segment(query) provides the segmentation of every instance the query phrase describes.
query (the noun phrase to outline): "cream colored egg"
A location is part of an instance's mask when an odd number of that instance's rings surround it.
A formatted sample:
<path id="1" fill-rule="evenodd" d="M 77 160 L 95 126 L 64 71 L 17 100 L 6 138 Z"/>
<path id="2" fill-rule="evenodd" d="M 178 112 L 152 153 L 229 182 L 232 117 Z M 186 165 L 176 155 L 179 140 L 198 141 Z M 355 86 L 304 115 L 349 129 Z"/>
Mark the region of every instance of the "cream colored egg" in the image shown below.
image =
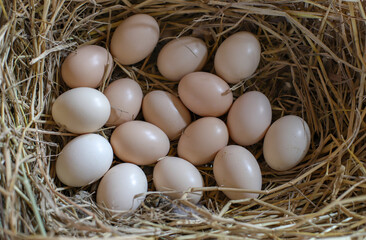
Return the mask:
<path id="1" fill-rule="evenodd" d="M 160 160 L 159 160 L 155 167 L 154 166 L 153 177 L 154 185 L 158 191 L 173 191 L 165 194 L 174 199 L 178 199 L 182 198 L 183 194 L 191 188 L 199 188 L 204 186 L 203 179 L 197 168 L 189 162 L 181 158 L 173 157 L 166 157 Z M 198 192 L 187 193 L 187 199 L 194 203 L 198 203 L 202 196 L 202 191 Z"/>
<path id="2" fill-rule="evenodd" d="M 257 191 L 261 190 L 262 182 L 262 177 L 260 168 L 255 158 L 248 150 L 243 147 L 236 145 L 230 145 L 221 149 L 217 154 L 215 158 L 213 166 L 214 176 L 217 183 L 219 187 L 233 188 L 251 190 Z M 232 191 L 228 190 L 224 192 L 226 196 L 233 200 L 247 198 L 257 198 L 259 194 L 255 193 Z"/>
<path id="3" fill-rule="evenodd" d="M 110 103 L 103 93 L 95 89 L 91 88 L 82 87 L 80 88 L 75 88 L 67 91 L 60 95 L 55 101 L 52 107 L 52 116 L 54 120 L 61 128 L 65 128 L 67 131 L 78 134 L 95 132 L 101 128 L 108 120 L 110 113 Z"/>
<path id="4" fill-rule="evenodd" d="M 142 169 L 135 165 L 130 163 L 123 163 L 115 166 L 110 169 L 105 175 L 102 179 L 98 187 L 97 192 L 97 202 L 100 207 L 105 208 L 114 213 L 120 212 L 131 211 L 137 209 L 145 199 L 145 194 L 147 190 L 148 185 L 146 176 Z"/>
<path id="5" fill-rule="evenodd" d="M 227 121 L 230 136 L 238 145 L 246 146 L 254 144 L 260 141 L 264 136 L 267 130 L 271 123 L 272 116 L 272 112 L 270 103 L 267 97 L 263 93 L 256 91 L 251 91 L 245 93 L 238 98 L 233 104 L 228 114 Z"/>
<path id="6" fill-rule="evenodd" d="M 111 113 L 109 118 L 106 124 L 108 126 L 118 126 L 125 122 L 134 120 L 138 114 L 141 108 L 142 101 L 143 95 L 141 88 L 137 82 L 128 78 L 124 78 L 113 81 L 105 90 L 104 93 L 108 99 L 110 103 L 111 107 Z"/>
<path id="7" fill-rule="evenodd" d="M 241 80 L 250 76 L 255 72 L 259 64 L 260 60 L 261 48 L 259 42 L 255 36 L 251 33 L 242 31 L 232 35 L 222 42 L 217 51 L 215 56 L 214 63 L 216 73 L 228 83 L 237 83 Z"/>
<path id="8" fill-rule="evenodd" d="M 160 72 L 163 76 L 169 80 L 175 81 L 179 81 L 181 78 L 189 73 L 201 70 L 206 62 L 208 53 L 206 45 L 201 39 L 193 37 L 188 36 L 175 39 L 171 41 L 164 46 L 159 53 L 157 60 L 157 65 Z"/>
<path id="9" fill-rule="evenodd" d="M 105 138 L 97 134 L 87 134 L 76 137 L 72 140 L 63 148 L 58 157 L 56 163 L 56 173 L 61 182 L 68 186 L 79 187 L 88 185 L 98 180 L 107 172 L 111 165 L 113 160 L 113 151 L 111 146 Z"/>
<path id="10" fill-rule="evenodd" d="M 112 55 L 116 58 L 119 63 L 126 65 L 134 64 L 142 60 L 152 53 L 159 39 L 159 26 L 155 19 L 149 15 L 145 14 L 136 14 L 129 17 L 123 21 L 116 29 L 112 37 L 111 41 L 110 48 Z"/>
<path id="11" fill-rule="evenodd" d="M 210 117 L 205 117 L 197 120 L 191 123 L 185 130 L 181 136 L 179 140 L 177 150 L 178 156 L 190 162 L 194 165 L 200 165 L 208 163 L 213 160 L 217 152 L 222 148 L 228 144 L 229 136 L 227 128 L 224 122 L 218 118 Z"/>
<path id="12" fill-rule="evenodd" d="M 182 103 L 179 98 L 168 92 L 159 90 L 158 90 L 147 93 L 143 100 L 142 110 L 145 120 L 157 126 L 165 132 L 169 138 L 171 140 L 175 139 L 180 136 L 185 127 L 191 122 L 191 116 L 189 111 Z"/>
<path id="13" fill-rule="evenodd" d="M 288 115 L 279 119 L 272 124 L 268 130 L 265 137 L 263 147 L 263 152 L 265 160 L 270 167 L 278 171 L 284 171 L 290 169 L 298 164 L 305 156 L 308 151 L 310 144 L 310 130 L 307 123 L 300 117 L 292 115 Z"/>
<path id="14" fill-rule="evenodd" d="M 146 165 L 156 163 L 161 158 L 166 156 L 170 147 L 170 143 L 166 134 L 159 128 L 151 123 L 136 120 L 127 122 L 121 125 L 114 130 L 111 137 L 111 144 L 117 157 L 123 161 L 141 165 Z"/>

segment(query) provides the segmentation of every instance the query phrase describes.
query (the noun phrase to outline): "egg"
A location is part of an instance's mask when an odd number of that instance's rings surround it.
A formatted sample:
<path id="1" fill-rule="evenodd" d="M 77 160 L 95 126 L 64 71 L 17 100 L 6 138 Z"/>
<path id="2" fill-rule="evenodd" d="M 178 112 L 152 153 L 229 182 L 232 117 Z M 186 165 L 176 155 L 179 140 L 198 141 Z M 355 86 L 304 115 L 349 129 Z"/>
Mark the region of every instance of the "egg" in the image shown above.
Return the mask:
<path id="1" fill-rule="evenodd" d="M 223 41 L 217 50 L 214 61 L 215 72 L 227 82 L 232 84 L 237 83 L 243 79 L 248 77 L 252 75 L 256 70 L 258 66 L 260 61 L 261 47 L 259 42 L 255 36 L 251 33 L 242 31 L 243 32 L 238 32 L 232 35 Z"/>
<path id="2" fill-rule="evenodd" d="M 233 104 L 228 114 L 227 121 L 227 125 L 229 130 L 229 134 L 233 141 L 240 145 L 245 146 L 251 145 L 256 143 L 260 141 L 264 136 L 267 130 L 271 123 L 272 116 L 272 112 L 270 103 L 267 97 L 263 93 L 256 91 L 251 91 L 245 93 L 238 98 Z"/>
<path id="3" fill-rule="evenodd" d="M 218 118 L 210 117 L 205 117 L 197 120 L 191 123 L 185 130 L 181 136 L 179 140 L 177 150 L 178 156 L 190 162 L 194 165 L 200 165 L 208 163 L 212 161 L 219 150 L 228 144 L 229 134 L 226 126 L 224 122 Z"/>
<path id="4" fill-rule="evenodd" d="M 65 145 L 58 157 L 56 163 L 56 174 L 60 181 L 66 185 L 74 187 L 79 187 L 88 185 L 98 180 L 107 172 L 111 165 L 113 160 L 113 151 L 109 142 L 103 137 L 97 134 L 85 134 L 75 138 Z"/>
<path id="5" fill-rule="evenodd" d="M 159 26 L 154 18 L 146 14 L 136 14 L 125 19 L 116 29 L 111 39 L 110 49 L 112 54 L 117 60 L 120 63 L 126 65 L 134 64 L 142 60 L 152 53 L 159 39 Z"/>
<path id="6" fill-rule="evenodd" d="M 233 96 L 229 86 L 226 82 L 217 76 L 213 74 L 205 72 L 193 72 L 183 77 L 179 83 L 178 88 L 178 93 L 180 98 L 186 107 L 193 112 L 198 115 L 206 117 L 217 117 L 222 115 L 226 113 L 229 109 L 233 101 Z"/>
<path id="7" fill-rule="evenodd" d="M 206 62 L 208 53 L 206 45 L 201 39 L 193 37 L 188 36 L 175 39 L 171 41 L 164 46 L 159 53 L 157 60 L 157 66 L 160 72 L 163 76 L 169 80 L 175 81 L 179 81 L 181 78 L 189 73 L 201 70 Z"/>
<path id="8" fill-rule="evenodd" d="M 203 179 L 200 173 L 196 167 L 189 162 L 181 158 L 175 157 L 165 157 L 159 161 L 154 168 L 153 175 L 153 181 L 157 191 L 174 191 L 171 193 L 166 193 L 170 198 L 174 199 L 178 199 L 182 198 L 183 194 L 191 188 L 198 188 L 204 186 Z M 193 203 L 198 203 L 202 196 L 202 191 L 189 193 L 188 192 L 187 199 Z"/>
<path id="9" fill-rule="evenodd" d="M 136 120 L 127 122 L 117 127 L 113 132 L 110 140 L 115 154 L 120 159 L 124 161 L 140 165 L 146 165 L 156 163 L 158 159 L 166 156 L 170 147 L 170 143 L 166 134 L 159 128 L 151 123 Z"/>
<path id="10" fill-rule="evenodd" d="M 146 176 L 142 169 L 135 165 L 130 163 L 123 163 L 115 166 L 110 169 L 105 175 L 102 179 L 98 187 L 97 192 L 97 201 L 98 205 L 109 210 L 114 213 L 119 212 L 131 211 L 137 209 L 145 199 L 145 194 L 147 190 L 148 185 Z"/>
<path id="11" fill-rule="evenodd" d="M 284 171 L 290 169 L 295 166 L 304 158 L 308 151 L 310 144 L 310 130 L 308 124 L 300 117 L 293 115 L 287 115 L 275 121 L 270 127 L 265 135 L 263 147 L 263 152 L 265 160 L 272 169 L 279 171 Z"/>
<path id="12" fill-rule="evenodd" d="M 108 120 L 110 113 L 110 103 L 103 93 L 95 89 L 91 88 L 82 87 L 80 88 L 75 88 L 67 91 L 60 95 L 55 101 L 52 107 L 52 116 L 55 122 L 60 126 L 70 132 L 79 134 L 95 132 L 101 128 Z"/>
<path id="13" fill-rule="evenodd" d="M 63 81 L 71 88 L 81 87 L 85 87 L 96 88 L 100 86 L 105 77 L 108 77 L 111 73 L 113 66 L 113 59 L 111 55 L 105 48 L 95 45 L 88 45 L 79 47 L 76 51 L 69 54 L 66 58 L 61 67 L 61 73 Z"/>
<path id="14" fill-rule="evenodd" d="M 131 79 L 127 78 L 123 78 L 114 81 L 105 89 L 104 94 L 108 99 L 110 103 L 111 107 L 111 113 L 109 118 L 106 124 L 108 126 L 117 126 L 125 122 L 134 120 L 138 114 L 141 108 L 142 101 L 143 95 L 141 88 L 137 82 Z"/>
<path id="15" fill-rule="evenodd" d="M 171 140 L 175 139 L 180 136 L 183 130 L 187 125 L 191 123 L 191 116 L 189 111 L 180 100 L 179 98 L 168 92 L 159 90 L 155 90 L 150 92 L 144 97 L 142 106 L 142 110 L 145 120 L 157 126 L 164 131 Z"/>
<path id="16" fill-rule="evenodd" d="M 234 188 L 258 191 L 261 190 L 262 182 L 262 177 L 260 168 L 255 158 L 248 150 L 241 146 L 235 145 L 230 145 L 221 149 L 217 154 L 214 161 L 213 167 L 214 177 L 219 187 Z M 231 191 L 223 191 L 225 195 L 229 198 L 233 200 L 248 198 L 257 198 L 259 194 L 257 193 L 248 193 L 236 191 Z"/>

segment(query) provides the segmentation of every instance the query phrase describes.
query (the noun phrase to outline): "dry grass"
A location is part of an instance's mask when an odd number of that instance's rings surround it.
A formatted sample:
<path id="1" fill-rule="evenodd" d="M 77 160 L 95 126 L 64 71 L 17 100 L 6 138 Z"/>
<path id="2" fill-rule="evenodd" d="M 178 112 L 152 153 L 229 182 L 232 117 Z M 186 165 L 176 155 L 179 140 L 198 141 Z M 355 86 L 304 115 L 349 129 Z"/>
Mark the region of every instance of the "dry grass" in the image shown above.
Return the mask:
<path id="1" fill-rule="evenodd" d="M 365 75 L 366 23 L 365 4 L 361 1 L 282 1 L 268 0 L 237 3 L 233 1 L 192 1 L 173 0 L 163 1 L 139 1 L 119 0 L 116 4 L 109 1 L 96 5 L 94 1 L 0 0 L 0 79 L 1 83 L 0 174 L 0 239 L 61 239 L 99 237 L 118 239 L 159 237 L 164 238 L 235 238 L 240 237 L 269 239 L 350 236 L 362 239 L 366 234 L 366 132 Z M 111 34 L 120 21 L 133 13 L 147 13 L 156 18 L 160 24 L 162 36 L 158 47 L 146 61 L 131 67 L 116 66 L 112 79 L 127 75 L 137 80 L 145 92 L 156 88 L 176 92 L 177 83 L 164 80 L 159 74 L 155 64 L 157 51 L 170 38 L 185 35 L 199 36 L 205 40 L 210 49 L 210 58 L 205 70 L 213 71 L 212 61 L 216 48 L 224 38 L 239 30 L 247 30 L 256 34 L 262 45 L 262 60 L 256 75 L 233 87 L 235 97 L 248 89 L 256 89 L 266 94 L 272 103 L 274 120 L 287 113 L 302 116 L 308 123 L 312 132 L 312 143 L 307 157 L 295 168 L 283 173 L 271 170 L 264 162 L 260 144 L 249 148 L 258 159 L 263 173 L 263 190 L 259 199 L 229 201 L 215 186 L 211 166 L 200 167 L 206 183 L 204 198 L 197 207 L 183 200 L 172 202 L 157 193 L 150 193 L 142 207 L 132 215 L 116 218 L 104 215 L 95 205 L 96 184 L 80 189 L 64 187 L 55 177 L 54 162 L 59 151 L 73 135 L 59 130 L 50 116 L 50 107 L 54 98 L 67 89 L 60 77 L 59 67 L 64 57 L 79 44 L 97 44 L 107 47 Z M 148 175 L 150 189 L 152 190 L 151 167 L 143 167 Z M 112 129 L 105 129 L 100 132 L 108 137 Z M 174 143 L 170 154 L 175 153 Z"/>

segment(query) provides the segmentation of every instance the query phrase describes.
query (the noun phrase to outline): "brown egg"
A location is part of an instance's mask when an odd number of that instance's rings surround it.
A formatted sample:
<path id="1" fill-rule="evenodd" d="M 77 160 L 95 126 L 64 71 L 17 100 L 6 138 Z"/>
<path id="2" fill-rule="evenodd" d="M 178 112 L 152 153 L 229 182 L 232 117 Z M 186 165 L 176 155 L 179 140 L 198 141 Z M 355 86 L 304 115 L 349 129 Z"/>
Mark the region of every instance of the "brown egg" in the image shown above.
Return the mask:
<path id="1" fill-rule="evenodd" d="M 137 82 L 131 79 L 127 78 L 116 80 L 113 82 L 105 89 L 104 94 L 108 99 L 111 105 L 111 113 L 106 125 L 109 126 L 118 126 L 125 122 L 134 120 L 138 114 L 141 108 L 142 101 L 143 95 L 141 88 Z"/>
<path id="2" fill-rule="evenodd" d="M 118 158 L 124 161 L 140 165 L 146 165 L 155 163 L 159 159 L 166 156 L 170 147 L 170 143 L 168 138 L 164 132 L 159 128 L 151 123 L 136 120 L 134 121 L 130 121 L 120 125 L 113 132 L 110 140 L 114 152 Z"/>
<path id="3" fill-rule="evenodd" d="M 229 86 L 226 82 L 219 77 L 213 74 L 205 72 L 193 72 L 183 77 L 179 83 L 178 88 L 179 96 L 186 107 L 197 115 L 209 117 L 217 117 L 222 115 L 226 113 L 229 109 L 233 101 L 233 96 Z"/>
<path id="4" fill-rule="evenodd" d="M 157 126 L 164 131 L 171 140 L 179 137 L 183 130 L 191 121 L 191 116 L 188 110 L 179 99 L 179 98 L 166 91 L 157 90 L 148 93 L 143 100 L 142 109 L 145 120 Z"/>
<path id="5" fill-rule="evenodd" d="M 247 32 L 239 32 L 234 34 L 229 37 L 224 41 L 222 43 L 217 50 L 214 61 L 214 64 L 217 75 L 223 78 L 226 82 L 231 83 L 237 83 L 241 80 L 250 76 L 255 72 L 259 64 L 260 60 L 261 48 L 259 42 L 255 36 L 251 33 Z"/>
<path id="6" fill-rule="evenodd" d="M 186 192 L 191 188 L 196 188 L 203 187 L 203 179 L 198 169 L 189 162 L 181 158 L 173 157 L 165 157 L 159 161 L 154 168 L 153 175 L 153 181 L 155 186 L 158 191 L 172 191 L 174 192 L 165 194 L 174 199 L 179 199 L 183 196 L 184 192 Z M 188 200 L 194 203 L 198 203 L 202 196 L 202 192 L 192 192 L 187 195 Z"/>
<path id="7" fill-rule="evenodd" d="M 116 29 L 112 37 L 110 46 L 112 55 L 116 58 L 119 63 L 126 65 L 134 64 L 142 60 L 148 56 L 154 49 L 159 39 L 159 26 L 154 18 L 146 14 L 136 14 L 125 19 Z"/>
<path id="8" fill-rule="evenodd" d="M 229 131 L 230 136 L 238 145 L 246 146 L 254 144 L 261 140 L 264 136 L 267 130 L 270 125 L 272 117 L 272 112 L 270 103 L 267 97 L 263 93 L 256 91 L 251 91 L 245 93 L 236 100 L 233 104 L 228 114 L 227 123 Z"/>
<path id="9" fill-rule="evenodd" d="M 67 86 L 71 88 L 82 87 L 86 87 L 95 88 L 99 86 L 102 82 L 104 76 L 109 76 L 112 70 L 113 66 L 113 60 L 111 55 L 105 48 L 95 45 L 88 45 L 79 47 L 76 51 L 69 54 L 63 63 L 61 67 L 61 71 L 62 77 Z"/>
<path id="10" fill-rule="evenodd" d="M 193 37 L 188 36 L 175 39 L 171 41 L 164 46 L 159 53 L 157 60 L 157 65 L 160 72 L 163 76 L 169 80 L 175 81 L 179 81 L 181 78 L 189 73 L 201 70 L 203 67 L 207 59 L 207 54 L 208 54 L 206 45 L 201 39 Z"/>
<path id="11" fill-rule="evenodd" d="M 254 156 L 246 149 L 240 146 L 236 145 L 230 145 L 221 149 L 217 154 L 215 158 L 213 166 L 214 176 L 217 183 L 219 187 L 235 188 L 259 191 L 262 185 L 262 177 L 260 168 Z M 225 195 L 233 200 L 247 198 L 257 198 L 259 194 L 255 193 L 248 193 L 232 191 L 224 191 Z"/>
<path id="12" fill-rule="evenodd" d="M 228 131 L 226 126 L 224 122 L 218 118 L 210 117 L 205 117 L 200 119 L 199 119 L 189 125 L 185 130 L 179 140 L 178 145 L 178 156 L 189 161 L 194 165 L 200 165 L 208 163 L 213 160 L 217 152 L 222 148 L 227 145 L 229 137 Z"/>

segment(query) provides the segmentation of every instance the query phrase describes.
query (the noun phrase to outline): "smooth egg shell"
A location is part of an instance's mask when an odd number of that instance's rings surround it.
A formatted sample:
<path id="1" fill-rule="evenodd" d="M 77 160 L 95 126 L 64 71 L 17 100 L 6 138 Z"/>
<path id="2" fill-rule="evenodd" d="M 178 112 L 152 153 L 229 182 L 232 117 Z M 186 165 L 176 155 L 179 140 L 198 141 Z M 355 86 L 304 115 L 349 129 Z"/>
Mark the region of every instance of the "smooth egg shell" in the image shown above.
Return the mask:
<path id="1" fill-rule="evenodd" d="M 180 99 L 169 92 L 158 90 L 147 93 L 143 100 L 142 109 L 145 120 L 157 126 L 164 131 L 171 140 L 177 138 L 181 134 L 183 130 L 191 121 L 191 116 L 189 111 L 180 100 Z"/>
<path id="2" fill-rule="evenodd" d="M 148 185 L 146 176 L 142 169 L 135 165 L 130 163 L 123 163 L 115 166 L 110 169 L 105 175 L 102 179 L 98 187 L 97 192 L 97 202 L 99 206 L 106 208 L 113 212 L 120 211 L 129 211 L 137 209 L 144 200 Z"/>
<path id="3" fill-rule="evenodd" d="M 101 178 L 111 166 L 113 159 L 113 151 L 111 146 L 105 138 L 97 134 L 86 134 L 77 137 L 72 140 L 63 148 L 58 157 L 56 163 L 56 173 L 61 182 L 68 186 L 77 187 L 85 186 L 94 182 Z"/>
<path id="4" fill-rule="evenodd" d="M 279 119 L 272 124 L 268 130 L 265 137 L 263 147 L 263 152 L 265 160 L 270 167 L 278 171 L 285 171 L 297 165 L 305 156 L 308 151 L 310 144 L 310 130 L 307 123 L 300 117 L 292 115 L 288 115 Z"/>
<path id="5" fill-rule="evenodd" d="M 146 165 L 155 163 L 158 159 L 166 156 L 170 147 L 170 143 L 166 134 L 159 128 L 151 123 L 136 120 L 127 122 L 121 125 L 114 130 L 111 137 L 111 144 L 116 155 L 120 159 L 124 161 L 140 165 Z"/>
<path id="6" fill-rule="evenodd" d="M 200 165 L 208 163 L 213 160 L 217 152 L 222 148 L 228 144 L 229 134 L 226 126 L 224 122 L 218 118 L 210 117 L 204 117 L 193 122 L 187 127 L 179 139 L 177 151 L 178 151 L 178 156 L 190 162 L 194 165 Z"/>
<path id="7" fill-rule="evenodd" d="M 259 64 L 260 60 L 261 48 L 259 42 L 255 36 L 251 33 L 247 32 L 239 32 L 232 35 L 222 42 L 217 50 L 214 61 L 214 65 L 216 73 L 221 77 L 228 83 L 237 83 L 241 80 L 250 76 L 255 72 Z"/>
<path id="8" fill-rule="evenodd" d="M 110 103 L 111 107 L 111 113 L 106 125 L 109 126 L 118 126 L 125 122 L 134 120 L 138 114 L 141 108 L 142 101 L 143 95 L 141 88 L 137 82 L 128 78 L 124 78 L 113 81 L 105 90 L 104 93 L 108 99 Z"/>
<path id="9" fill-rule="evenodd" d="M 59 126 L 64 127 L 67 131 L 78 134 L 95 132 L 101 128 L 108 120 L 110 113 L 110 103 L 103 93 L 95 89 L 91 88 L 82 87 L 80 88 L 75 88 L 67 91 L 60 95 L 55 101 L 52 107 L 52 116 L 54 120 Z"/>
<path id="10" fill-rule="evenodd" d="M 145 14 L 136 14 L 125 19 L 116 29 L 112 37 L 110 47 L 111 52 L 114 57 L 122 64 L 127 65 L 134 64 L 142 60 L 148 56 L 154 49 L 159 39 L 159 26 L 155 19 L 149 15 Z"/>
<path id="11" fill-rule="evenodd" d="M 219 77 L 213 74 L 205 72 L 193 72 L 183 77 L 179 83 L 178 88 L 178 93 L 180 98 L 186 107 L 193 112 L 198 115 L 208 117 L 217 117 L 222 115 L 226 113 L 229 109 L 233 101 L 233 96 L 229 86 L 226 82 Z"/>
<path id="12" fill-rule="evenodd" d="M 188 36 L 175 39 L 171 41 L 164 46 L 159 53 L 157 60 L 157 64 L 159 71 L 163 76 L 169 80 L 175 81 L 179 81 L 181 78 L 189 73 L 201 70 L 206 62 L 208 53 L 206 45 L 201 39 L 193 37 Z"/>
<path id="13" fill-rule="evenodd" d="M 95 45 L 88 45 L 80 47 L 75 51 L 71 53 L 67 56 L 65 60 L 62 64 L 61 69 L 62 78 L 68 87 L 72 88 L 81 87 L 85 87 L 96 88 L 101 85 L 104 76 L 108 77 L 112 71 L 113 65 L 113 59 L 111 55 L 105 48 Z"/>
<path id="14" fill-rule="evenodd" d="M 251 91 L 245 93 L 236 100 L 233 104 L 228 114 L 227 125 L 229 130 L 229 134 L 233 141 L 240 145 L 245 146 L 251 145 L 256 143 L 260 141 L 264 136 L 267 130 L 271 123 L 272 116 L 272 112 L 270 103 L 268 99 L 265 95 L 260 92 L 256 91 Z"/>
<path id="15" fill-rule="evenodd" d="M 221 149 L 217 154 L 214 161 L 213 168 L 214 176 L 217 183 L 219 187 L 235 188 L 259 191 L 262 185 L 262 177 L 260 168 L 255 158 L 248 150 L 243 147 L 236 145 L 230 145 Z M 233 200 L 247 198 L 257 198 L 259 194 L 255 193 L 249 193 L 233 191 L 223 191 L 227 197 Z"/>
<path id="16" fill-rule="evenodd" d="M 203 179 L 197 168 L 189 162 L 181 158 L 173 157 L 166 157 L 158 161 L 158 162 L 154 168 L 153 175 L 153 181 L 155 186 L 158 191 L 176 191 L 174 192 L 165 194 L 174 199 L 180 199 L 183 195 L 187 191 L 191 188 L 196 188 L 203 187 Z M 188 200 L 194 203 L 198 203 L 202 196 L 202 192 L 192 192 L 187 195 Z"/>

